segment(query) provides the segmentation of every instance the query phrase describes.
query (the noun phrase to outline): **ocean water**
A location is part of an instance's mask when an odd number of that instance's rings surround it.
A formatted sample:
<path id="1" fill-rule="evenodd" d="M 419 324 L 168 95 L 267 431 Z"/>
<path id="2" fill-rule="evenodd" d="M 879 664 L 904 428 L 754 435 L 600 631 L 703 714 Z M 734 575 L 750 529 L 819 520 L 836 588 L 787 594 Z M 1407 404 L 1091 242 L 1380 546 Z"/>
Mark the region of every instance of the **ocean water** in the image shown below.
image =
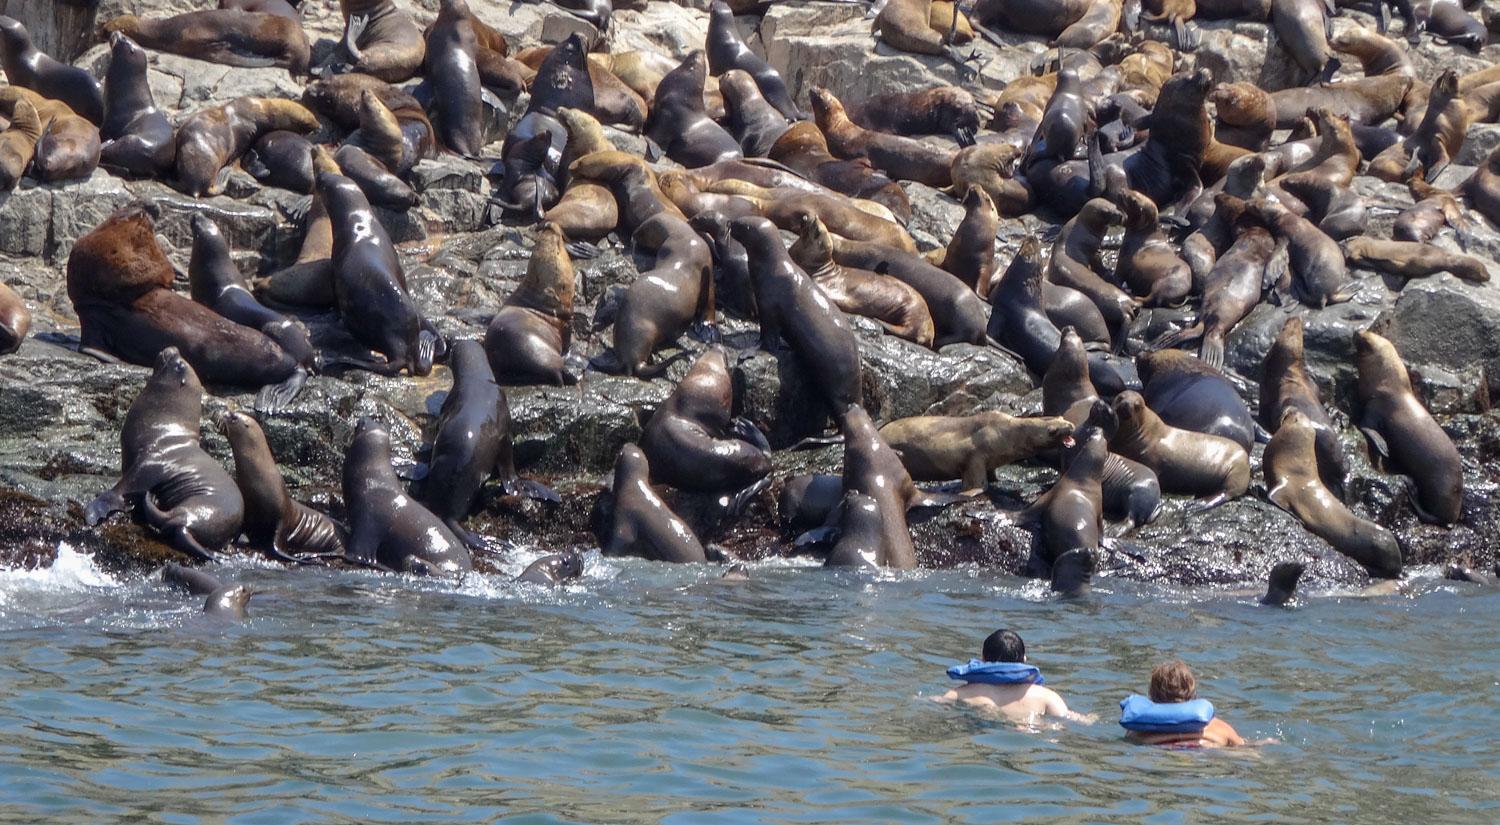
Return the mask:
<path id="1" fill-rule="evenodd" d="M 203 616 L 200 599 L 181 596 L 149 578 L 114 579 L 66 547 L 50 570 L 0 572 L 0 822 L 324 823 L 489 822 L 543 823 L 1500 822 L 1500 595 L 1419 573 L 1408 594 L 1363 600 L 1351 593 L 1306 595 L 1295 609 L 1260 608 L 1251 594 L 1175 590 L 1104 579 L 1089 601 L 1056 602 L 1037 584 L 976 569 L 878 575 L 835 573 L 780 562 L 754 568 L 749 583 L 719 582 L 716 569 L 589 557 L 582 582 L 555 591 L 479 575 L 457 584 L 364 573 L 277 569 L 235 562 L 217 572 L 261 589 L 244 624 Z M 1100 714 L 1100 723 L 1025 729 L 928 700 L 946 689 L 945 666 L 974 656 L 984 635 L 1004 625 L 1024 635 L 1032 658 L 1075 710 Z M 1128 745 L 1116 723 L 1119 698 L 1144 687 L 1151 665 L 1173 654 L 1195 666 L 1201 691 L 1246 738 L 1275 737 L 1281 742 L 1251 750 L 1183 751 Z"/>

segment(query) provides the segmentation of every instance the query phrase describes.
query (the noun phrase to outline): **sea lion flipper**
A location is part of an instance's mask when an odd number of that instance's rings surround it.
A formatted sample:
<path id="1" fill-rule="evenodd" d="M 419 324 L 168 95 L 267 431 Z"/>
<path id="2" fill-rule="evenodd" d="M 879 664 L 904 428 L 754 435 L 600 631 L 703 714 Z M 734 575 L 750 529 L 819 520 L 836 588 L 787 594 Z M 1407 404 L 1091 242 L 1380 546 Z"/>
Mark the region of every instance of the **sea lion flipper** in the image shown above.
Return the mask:
<path id="1" fill-rule="evenodd" d="M 601 254 L 601 248 L 596 244 L 583 241 L 570 241 L 565 244 L 565 248 L 569 254 L 571 258 L 582 260 L 591 260 L 597 257 Z"/>
<path id="2" fill-rule="evenodd" d="M 102 492 L 91 501 L 85 509 L 85 525 L 91 527 L 96 526 L 115 513 L 122 512 L 127 509 L 127 503 L 117 487 Z"/>
<path id="3" fill-rule="evenodd" d="M 344 49 L 354 63 L 358 63 L 362 56 L 357 44 L 359 39 L 367 29 L 369 22 L 369 16 L 364 14 L 354 14 L 348 18 L 342 43 Z"/>
<path id="4" fill-rule="evenodd" d="M 772 451 L 771 446 L 763 433 L 748 418 L 740 417 L 731 420 L 728 429 L 729 434 L 740 440 L 747 442 L 768 453 Z"/>
<path id="5" fill-rule="evenodd" d="M 1372 460 L 1382 466 L 1389 461 L 1391 454 L 1387 443 L 1383 435 L 1372 427 L 1362 427 L 1358 429 L 1364 436 L 1372 455 Z"/>
<path id="6" fill-rule="evenodd" d="M 1271 606 L 1283 606 L 1294 597 L 1298 583 L 1305 570 L 1305 565 L 1301 562 L 1281 562 L 1274 566 L 1268 577 L 1268 588 L 1266 593 L 1260 600 L 1261 604 Z"/>
<path id="7" fill-rule="evenodd" d="M 502 488 L 507 495 L 521 497 L 556 505 L 562 502 L 561 496 L 551 487 L 534 480 L 517 477 L 503 483 Z"/>
<path id="8" fill-rule="evenodd" d="M 943 508 L 971 500 L 971 496 L 962 493 L 954 493 L 919 491 L 920 495 L 913 498 L 908 506 L 908 511 L 921 508 Z"/>
<path id="9" fill-rule="evenodd" d="M 257 394 L 254 404 L 256 412 L 263 415 L 276 415 L 284 411 L 297 396 L 307 379 L 307 370 L 299 367 L 286 379 L 280 383 L 265 385 Z"/>

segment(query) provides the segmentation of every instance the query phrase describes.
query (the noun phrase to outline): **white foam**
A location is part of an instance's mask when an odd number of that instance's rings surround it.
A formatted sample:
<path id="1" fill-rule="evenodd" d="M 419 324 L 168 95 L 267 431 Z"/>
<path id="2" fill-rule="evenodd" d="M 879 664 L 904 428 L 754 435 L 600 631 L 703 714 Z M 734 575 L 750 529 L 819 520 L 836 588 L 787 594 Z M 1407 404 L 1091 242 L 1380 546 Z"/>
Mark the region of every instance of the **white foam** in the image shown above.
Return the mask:
<path id="1" fill-rule="evenodd" d="M 36 594 L 65 593 L 80 593 L 102 588 L 118 587 L 120 582 L 98 567 L 91 556 L 78 551 L 66 542 L 60 542 L 56 558 L 51 566 L 33 569 L 20 569 L 0 570 L 0 606 L 13 603 L 18 597 Z"/>

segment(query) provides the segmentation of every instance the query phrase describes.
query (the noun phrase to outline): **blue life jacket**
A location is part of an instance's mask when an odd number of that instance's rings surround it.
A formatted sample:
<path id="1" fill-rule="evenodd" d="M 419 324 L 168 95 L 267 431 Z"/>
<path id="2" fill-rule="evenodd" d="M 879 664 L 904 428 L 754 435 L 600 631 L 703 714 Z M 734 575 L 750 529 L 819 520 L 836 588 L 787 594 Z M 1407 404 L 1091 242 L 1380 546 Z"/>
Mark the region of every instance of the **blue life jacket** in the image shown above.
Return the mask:
<path id="1" fill-rule="evenodd" d="M 1120 702 L 1121 710 L 1120 725 L 1128 730 L 1149 733 L 1190 733 L 1202 731 L 1214 717 L 1214 707 L 1208 700 L 1198 699 L 1175 703 L 1157 703 L 1142 695 L 1133 694 Z"/>
<path id="2" fill-rule="evenodd" d="M 995 684 L 1043 684 L 1045 680 L 1037 667 L 1026 663 L 1014 662 L 990 662 L 974 659 L 965 664 L 948 667 L 947 674 L 951 679 L 962 680 L 972 683 Z"/>

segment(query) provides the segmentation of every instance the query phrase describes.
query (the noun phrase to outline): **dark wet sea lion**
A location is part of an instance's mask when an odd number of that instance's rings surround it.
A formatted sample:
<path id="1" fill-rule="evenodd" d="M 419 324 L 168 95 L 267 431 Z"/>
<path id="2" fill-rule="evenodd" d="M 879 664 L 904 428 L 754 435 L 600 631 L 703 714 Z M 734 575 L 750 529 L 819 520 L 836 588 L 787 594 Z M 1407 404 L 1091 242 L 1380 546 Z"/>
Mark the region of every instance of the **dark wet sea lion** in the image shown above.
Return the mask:
<path id="1" fill-rule="evenodd" d="M 478 44 L 467 3 L 463 0 L 443 0 L 436 20 L 426 33 L 425 76 L 432 85 L 435 121 L 439 136 L 446 148 L 466 158 L 477 158 L 486 143 L 483 92 L 476 59 Z"/>
<path id="2" fill-rule="evenodd" d="M 1278 564 L 1270 571 L 1267 590 L 1260 600 L 1260 604 L 1270 606 L 1284 606 L 1294 598 L 1297 585 L 1305 569 L 1305 565 L 1300 562 L 1283 562 Z"/>
<path id="3" fill-rule="evenodd" d="M 422 32 L 410 15 L 399 9 L 393 0 L 339 0 L 340 10 L 345 20 L 345 29 L 341 44 L 350 61 L 349 69 L 372 76 L 390 83 L 400 83 L 412 78 L 423 64 L 426 49 Z"/>
<path id="4" fill-rule="evenodd" d="M 203 609 L 204 614 L 219 619 L 236 621 L 249 618 L 247 608 L 248 602 L 257 592 L 247 585 L 225 586 L 207 596 Z"/>
<path id="5" fill-rule="evenodd" d="M 1402 554 L 1395 538 L 1388 530 L 1353 513 L 1321 483 L 1317 464 L 1315 442 L 1317 432 L 1311 421 L 1297 408 L 1291 407 L 1285 411 L 1279 427 L 1265 449 L 1263 463 L 1268 499 L 1293 515 L 1310 531 L 1361 565 L 1374 577 L 1397 578 L 1402 571 Z"/>
<path id="6" fill-rule="evenodd" d="M 748 252 L 759 313 L 762 346 L 770 346 L 781 340 L 789 347 L 835 416 L 862 401 L 861 368 L 858 346 L 847 320 L 809 276 L 793 263 L 775 227 L 765 218 L 743 217 L 731 220 L 730 233 Z"/>
<path id="7" fill-rule="evenodd" d="M 1285 192 L 1307 207 L 1305 217 L 1330 238 L 1339 240 L 1363 234 L 1369 222 L 1369 209 L 1364 199 L 1356 190 L 1307 173 L 1296 173 L 1278 178 L 1272 186 Z M 1296 203 L 1290 203 L 1288 208 L 1295 208 Z"/>
<path id="8" fill-rule="evenodd" d="M 213 310 L 227 319 L 259 331 L 274 341 L 309 372 L 317 372 L 322 359 L 312 344 L 307 328 L 299 321 L 265 307 L 256 300 L 249 290 L 248 284 L 231 259 L 228 245 L 217 225 L 203 213 L 194 214 L 191 222 L 194 239 L 188 270 L 190 293 L 194 301 Z"/>
<path id="9" fill-rule="evenodd" d="M 246 413 L 229 411 L 218 419 L 219 428 L 227 438 L 234 455 L 236 483 L 246 506 L 241 530 L 251 547 L 278 561 L 299 562 L 309 556 L 342 555 L 344 551 L 344 529 L 325 514 L 296 501 L 290 496 L 263 431 L 255 419 Z"/>
<path id="10" fill-rule="evenodd" d="M 603 554 L 612 556 L 635 555 L 651 560 L 681 563 L 708 561 L 702 545 L 684 521 L 670 510 L 649 484 L 650 466 L 643 452 L 635 444 L 627 444 L 622 448 L 615 465 L 612 489 L 613 509 L 608 532 L 599 536 Z"/>
<path id="11" fill-rule="evenodd" d="M 575 31 L 563 42 L 549 51 L 539 65 L 530 89 L 531 97 L 526 111 L 506 136 L 502 149 L 503 178 L 493 200 L 508 211 L 523 213 L 538 221 L 559 198 L 558 177 L 568 132 L 557 118 L 557 111 L 563 107 L 593 112 L 595 93 L 588 67 L 587 50 L 581 34 Z"/>
<path id="12" fill-rule="evenodd" d="M 889 333 L 928 347 L 933 345 L 935 330 L 933 318 L 922 294 L 909 285 L 895 278 L 860 268 L 842 266 L 834 260 L 831 246 L 823 244 L 811 249 L 805 244 L 796 251 L 796 261 L 838 308 L 846 313 L 868 317 L 877 320 Z"/>
<path id="13" fill-rule="evenodd" d="M 725 126 L 737 140 L 745 157 L 765 157 L 790 126 L 787 118 L 764 99 L 751 76 L 743 70 L 733 69 L 720 76 L 719 85 L 724 101 L 726 115 Z"/>
<path id="14" fill-rule="evenodd" d="M 1163 491 L 1220 499 L 1231 499 L 1242 495 L 1248 487 L 1250 475 L 1248 455 L 1240 445 L 1226 438 L 1169 426 L 1149 407 L 1138 393 L 1127 391 L 1116 397 L 1113 408 L 1120 423 L 1117 432 L 1110 440 L 1110 450 L 1147 466 L 1156 473 Z"/>
<path id="15" fill-rule="evenodd" d="M 333 237 L 332 223 L 322 198 L 315 193 L 303 220 L 303 236 L 296 259 L 292 265 L 255 280 L 253 287 L 258 296 L 279 305 L 330 308 L 336 304 L 332 261 Z M 340 172 L 327 148 L 314 145 L 313 162 L 316 171 Z"/>
<path id="16" fill-rule="evenodd" d="M 1086 548 L 1076 548 L 1060 554 L 1053 562 L 1050 577 L 1050 589 L 1061 597 L 1069 599 L 1087 596 L 1091 591 L 1091 580 L 1097 565 L 1094 551 Z"/>
<path id="17" fill-rule="evenodd" d="M 707 60 L 701 49 L 689 53 L 680 66 L 662 78 L 645 125 L 645 135 L 656 143 L 669 158 L 689 168 L 693 168 L 743 155 L 738 141 L 727 131 L 708 117 L 703 102 L 703 92 L 707 71 Z"/>
<path id="18" fill-rule="evenodd" d="M 324 171 L 317 176 L 319 198 L 323 199 L 333 224 L 334 291 L 341 321 L 357 340 L 385 357 L 384 362 L 357 362 L 359 367 L 393 375 L 405 369 L 415 376 L 430 373 L 438 339 L 419 312 L 406 288 L 404 273 L 388 233 L 374 216 L 368 201 L 352 179 Z"/>
<path id="19" fill-rule="evenodd" d="M 11 17 L 0 15 L 0 68 L 4 69 L 7 83 L 30 89 L 48 98 L 61 101 L 78 114 L 96 124 L 102 123 L 104 116 L 104 98 L 99 82 L 86 70 L 57 61 L 36 48 L 27 29 L 18 21 Z"/>
<path id="20" fill-rule="evenodd" d="M 0 280 L 0 356 L 16 352 L 23 343 L 31 324 L 31 315 L 23 300 L 10 286 Z"/>
<path id="21" fill-rule="evenodd" d="M 895 180 L 911 180 L 937 188 L 945 188 L 953 183 L 951 168 L 957 151 L 928 144 L 912 138 L 865 129 L 848 118 L 840 101 L 825 89 L 815 86 L 808 92 L 816 124 L 823 132 L 834 155 L 846 159 L 860 157 L 867 158 L 873 166 Z"/>
<path id="22" fill-rule="evenodd" d="M 1125 231 L 1117 257 L 1115 281 L 1125 285 L 1144 307 L 1167 307 L 1181 305 L 1190 294 L 1192 287 L 1192 270 L 1177 252 L 1160 225 L 1158 209 L 1153 201 L 1130 189 L 1120 195 L 1119 205 L 1122 212 Z"/>
<path id="23" fill-rule="evenodd" d="M 966 416 L 917 416 L 892 421 L 880 429 L 881 435 L 897 453 L 913 479 L 921 481 L 945 481 L 957 478 L 962 480 L 965 490 L 983 489 L 996 468 L 1034 457 L 1041 452 L 1062 446 L 1073 434 L 1074 425 L 1062 417 L 1016 417 L 994 409 Z"/>
<path id="24" fill-rule="evenodd" d="M 1387 471 L 1404 474 L 1414 481 L 1413 507 L 1423 521 L 1451 525 L 1461 519 L 1464 490 L 1463 463 L 1453 443 L 1416 396 L 1405 366 L 1392 343 L 1374 332 L 1363 331 L 1356 334 L 1355 346 L 1358 371 L 1357 396 L 1360 408 L 1358 423 L 1369 444 L 1372 461 Z"/>
<path id="25" fill-rule="evenodd" d="M 424 575 L 460 575 L 472 569 L 472 559 L 464 544 L 452 533 L 440 518 L 408 495 L 392 467 L 389 435 L 385 429 L 371 419 L 365 418 L 359 421 L 345 458 L 342 475 L 342 490 L 347 509 L 350 531 L 346 541 L 346 557 L 351 561 L 392 571 Z"/>
<path id="26" fill-rule="evenodd" d="M 222 172 L 252 146 L 259 137 L 270 131 L 285 130 L 306 134 L 318 129 L 318 121 L 312 113 L 296 102 L 280 99 L 241 97 L 227 103 L 199 111 L 183 122 L 176 135 L 176 175 L 178 184 L 188 194 L 199 197 L 223 191 Z"/>
<path id="27" fill-rule="evenodd" d="M 264 386 L 255 403 L 258 410 L 274 413 L 292 400 L 306 379 L 306 372 L 292 355 L 260 331 L 238 324 L 170 290 L 175 273 L 160 246 L 152 220 L 141 205 L 122 208 L 76 242 L 67 263 L 67 292 L 80 321 L 80 350 L 105 360 L 116 359 L 141 365 L 156 363 L 161 350 L 171 347 L 192 365 L 196 375 L 216 384 Z"/>
<path id="28" fill-rule="evenodd" d="M 975 4 L 973 13 L 976 22 L 995 26 L 1005 31 L 1055 37 L 1083 16 L 1092 5 L 1088 0 L 990 0 L 982 0 Z"/>
<path id="29" fill-rule="evenodd" d="M 557 585 L 582 577 L 583 569 L 583 557 L 573 550 L 562 553 L 545 555 L 537 559 L 527 566 L 514 581 L 542 585 Z"/>
<path id="30" fill-rule="evenodd" d="M 761 433 L 747 419 L 732 419 L 733 385 L 725 350 L 713 346 L 701 354 L 670 396 L 657 408 L 643 430 L 639 445 L 650 461 L 652 481 L 684 490 L 719 493 L 740 491 L 763 480 L 771 472 L 770 447 Z"/>
<path id="31" fill-rule="evenodd" d="M 85 521 L 94 527 L 112 514 L 134 508 L 142 520 L 165 538 L 174 549 L 199 559 L 215 560 L 215 554 L 240 534 L 245 502 L 230 475 L 200 447 L 199 436 L 203 389 L 194 370 L 175 348 L 167 347 L 157 356 L 152 374 L 126 414 L 120 434 L 122 477 L 113 487 L 97 496 L 86 508 Z"/>
<path id="32" fill-rule="evenodd" d="M 191 595 L 205 596 L 223 588 L 222 582 L 211 574 L 197 568 L 189 567 L 172 562 L 167 562 L 161 572 L 161 581 L 168 586 Z"/>
<path id="33" fill-rule="evenodd" d="M 281 67 L 297 78 L 308 74 L 311 46 L 299 22 L 282 16 L 229 9 L 209 9 L 189 12 L 167 18 L 155 19 L 126 15 L 109 20 L 102 29 L 107 33 L 121 32 L 146 48 L 203 60 L 221 65 L 250 68 Z"/>
<path id="34" fill-rule="evenodd" d="M 9 191 L 17 186 L 34 159 L 37 143 L 42 133 L 43 126 L 34 105 L 23 99 L 16 101 L 10 111 L 10 122 L 0 136 L 0 190 Z"/>
<path id="35" fill-rule="evenodd" d="M 1036 525 L 1040 533 L 1037 548 L 1048 569 L 1057 558 L 1068 551 L 1079 548 L 1091 550 L 1097 548 L 1104 533 L 1102 477 L 1109 448 L 1103 433 L 1095 430 L 1073 455 L 1067 467 L 1052 486 L 1016 518 L 1018 524 Z"/>
<path id="36" fill-rule="evenodd" d="M 806 117 L 796 105 L 779 73 L 768 63 L 749 49 L 739 35 L 734 23 L 733 11 L 721 0 L 715 0 L 710 6 L 706 46 L 708 69 L 716 77 L 732 69 L 740 69 L 751 75 L 766 101 L 793 121 Z"/>
<path id="37" fill-rule="evenodd" d="M 630 236 L 639 254 L 653 256 L 653 263 L 625 290 L 614 326 L 612 348 L 619 370 L 627 375 L 651 375 L 656 370 L 648 368 L 656 347 L 677 339 L 696 321 L 711 323 L 715 316 L 712 254 L 702 237 L 680 216 L 664 211 L 642 223 Z"/>
<path id="38" fill-rule="evenodd" d="M 1172 426 L 1229 438 L 1249 452 L 1256 436 L 1255 422 L 1247 406 L 1236 389 L 1221 372 L 1188 353 L 1178 350 L 1160 350 L 1136 355 L 1137 371 L 1144 385 L 1142 395 L 1151 409 L 1157 411 L 1163 421 Z"/>
<path id="39" fill-rule="evenodd" d="M 1064 161 L 1070 160 L 1075 156 L 1088 128 L 1087 111 L 1077 70 L 1065 69 L 1058 73 L 1055 87 L 1045 107 L 1035 135 L 1028 146 L 1022 165 L 1023 170 L 1037 160 L 1050 159 Z"/>
<path id="40" fill-rule="evenodd" d="M 1391 241 L 1359 236 L 1347 239 L 1342 244 L 1343 252 L 1350 265 L 1366 268 L 1405 279 L 1424 277 L 1441 272 L 1448 272 L 1463 280 L 1475 283 L 1486 283 L 1490 277 L 1485 261 L 1473 256 L 1451 252 L 1431 244 L 1405 241 Z"/>
<path id="41" fill-rule="evenodd" d="M 297 21 L 301 21 L 301 15 L 296 7 L 300 4 L 301 0 L 219 0 L 219 8 L 236 10 L 266 14 L 273 14 Z"/>
<path id="42" fill-rule="evenodd" d="M 528 384 L 564 385 L 577 380 L 566 371 L 564 360 L 571 342 L 575 273 L 565 246 L 566 241 L 559 226 L 549 221 L 540 224 L 525 277 L 490 322 L 484 340 L 484 347 L 496 380 L 505 385 Z"/>
<path id="43" fill-rule="evenodd" d="M 241 157 L 241 167 L 264 186 L 277 187 L 304 194 L 311 194 L 315 187 L 315 173 L 312 158 L 312 142 L 296 132 L 277 130 L 262 135 Z"/>
<path id="44" fill-rule="evenodd" d="M 395 211 L 405 211 L 417 205 L 419 197 L 413 188 L 377 159 L 358 146 L 345 144 L 334 153 L 334 157 L 343 175 L 353 181 L 364 194 L 371 205 Z"/>
<path id="45" fill-rule="evenodd" d="M 884 525 L 879 504 L 871 497 L 852 490 L 845 493 L 831 517 L 837 525 L 839 537 L 825 560 L 825 567 L 877 568 L 881 559 L 890 557 L 890 551 L 885 545 Z"/>
<path id="46" fill-rule="evenodd" d="M 715 307 L 736 316 L 749 320 L 758 320 L 758 310 L 748 254 L 742 245 L 730 235 L 730 217 L 719 212 L 708 210 L 695 215 L 690 224 L 708 240 L 712 249 L 715 267 Z"/>
<path id="47" fill-rule="evenodd" d="M 1347 461 L 1336 429 L 1322 402 L 1318 386 L 1306 370 L 1304 359 L 1303 322 L 1301 316 L 1291 316 L 1284 324 L 1263 361 L 1263 371 L 1259 386 L 1259 421 L 1268 432 L 1274 432 L 1280 424 L 1287 409 L 1299 409 L 1316 431 L 1315 447 L 1320 477 L 1327 488 L 1342 498 L 1345 478 L 1348 474 Z"/>
<path id="48" fill-rule="evenodd" d="M 917 496 L 918 492 L 901 460 L 879 432 L 863 407 L 856 403 L 849 406 L 841 418 L 841 428 L 844 434 L 843 489 L 867 495 L 879 505 L 883 556 L 876 556 L 876 566 L 898 569 L 916 568 L 917 559 L 906 518 L 906 511 Z"/>
<path id="49" fill-rule="evenodd" d="M 988 295 L 992 310 L 986 333 L 1008 349 L 1019 354 L 1031 372 L 1041 376 L 1047 372 L 1062 340 L 1062 333 L 1047 315 L 1042 303 L 1043 264 L 1041 242 L 1035 235 L 1028 235 L 1023 241 L 1015 256 Z"/>
<path id="50" fill-rule="evenodd" d="M 1153 345 L 1160 347 L 1169 347 L 1201 338 L 1200 355 L 1205 362 L 1216 369 L 1222 367 L 1224 360 L 1224 341 L 1234 326 L 1260 302 L 1266 271 L 1275 253 L 1275 244 L 1269 232 L 1260 226 L 1241 223 L 1236 226 L 1238 237 L 1224 254 L 1214 264 L 1205 281 L 1201 308 L 1195 324 L 1160 339 Z"/>
<path id="51" fill-rule="evenodd" d="M 778 508 L 779 520 L 783 527 L 801 529 L 818 526 L 827 522 L 830 514 L 838 505 L 844 493 L 842 478 L 838 475 L 816 474 L 802 474 L 787 479 L 778 497 Z"/>

